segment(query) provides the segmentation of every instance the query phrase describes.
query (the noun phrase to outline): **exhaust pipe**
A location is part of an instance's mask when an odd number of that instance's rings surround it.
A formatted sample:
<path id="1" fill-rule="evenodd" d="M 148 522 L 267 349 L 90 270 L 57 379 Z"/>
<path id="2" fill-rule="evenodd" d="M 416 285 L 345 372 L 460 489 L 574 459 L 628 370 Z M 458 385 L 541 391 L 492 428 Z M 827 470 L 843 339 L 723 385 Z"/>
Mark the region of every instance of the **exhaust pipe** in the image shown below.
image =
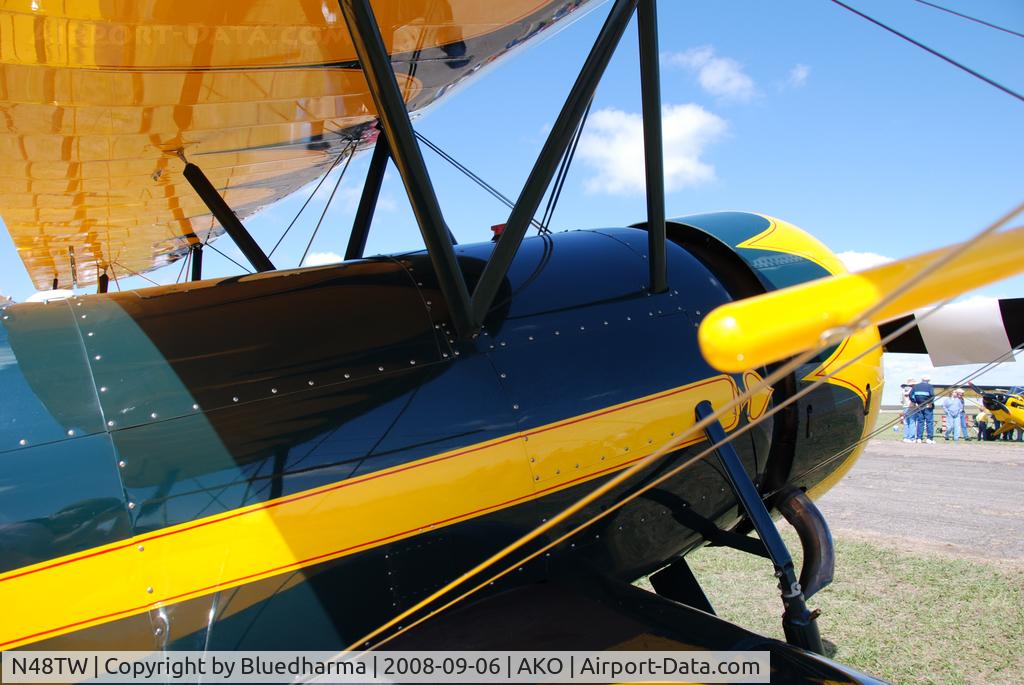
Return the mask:
<path id="1" fill-rule="evenodd" d="M 834 577 L 835 559 L 834 543 L 827 523 L 821 512 L 802 489 L 791 487 L 781 493 L 778 508 L 782 515 L 797 531 L 803 552 L 803 563 L 799 578 L 800 585 L 806 598 L 810 598 L 819 590 L 831 583 Z"/>

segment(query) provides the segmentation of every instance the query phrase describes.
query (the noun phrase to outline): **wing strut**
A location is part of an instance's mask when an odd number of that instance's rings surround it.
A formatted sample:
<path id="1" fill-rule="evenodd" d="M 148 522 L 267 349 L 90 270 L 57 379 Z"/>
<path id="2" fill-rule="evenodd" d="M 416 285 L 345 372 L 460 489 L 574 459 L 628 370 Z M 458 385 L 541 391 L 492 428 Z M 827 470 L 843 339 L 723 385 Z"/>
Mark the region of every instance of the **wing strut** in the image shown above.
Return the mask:
<path id="1" fill-rule="evenodd" d="M 369 231 L 375 211 L 384 176 L 390 156 L 387 138 L 382 132 L 378 136 L 372 155 L 363 189 L 357 209 L 344 258 L 346 261 L 363 258 Z"/>
<path id="2" fill-rule="evenodd" d="M 179 150 L 179 156 L 185 161 L 184 176 L 217 220 L 232 239 L 255 270 L 261 272 L 275 270 L 273 264 L 221 196 L 200 168 L 191 162 L 187 162 Z"/>
<path id="3" fill-rule="evenodd" d="M 549 185 L 567 145 L 572 137 L 615 49 L 631 18 L 638 0 L 616 0 L 561 110 L 506 223 L 505 229 L 501 235 L 475 289 L 473 299 L 474 321 L 482 322 L 493 303 L 507 272 Z"/>
<path id="4" fill-rule="evenodd" d="M 640 0 L 637 10 L 640 60 L 641 86 L 648 219 L 647 223 L 650 277 L 650 289 L 653 294 L 667 291 L 666 256 L 666 233 L 660 79 L 656 0 Z"/>
<path id="5" fill-rule="evenodd" d="M 614 52 L 639 3 L 639 27 L 650 260 L 651 292 L 666 290 L 666 268 L 664 191 L 656 0 L 615 0 L 603 25 L 511 211 L 504 230 L 471 295 L 453 249 L 454 240 L 447 228 L 369 0 L 338 0 L 381 122 L 382 135 L 378 142 L 345 259 L 358 258 L 362 254 L 379 187 L 379 178 L 387 159 L 385 144 L 401 175 L 456 330 L 462 336 L 470 335 L 482 325 L 544 196 Z"/>
<path id="6" fill-rule="evenodd" d="M 471 317 L 469 291 L 456 259 L 450 233 L 445 222 L 424 161 L 414 135 L 410 119 L 369 0 L 338 0 L 350 33 L 394 161 L 402 179 L 456 330 L 461 336 L 467 336 L 476 328 Z"/>

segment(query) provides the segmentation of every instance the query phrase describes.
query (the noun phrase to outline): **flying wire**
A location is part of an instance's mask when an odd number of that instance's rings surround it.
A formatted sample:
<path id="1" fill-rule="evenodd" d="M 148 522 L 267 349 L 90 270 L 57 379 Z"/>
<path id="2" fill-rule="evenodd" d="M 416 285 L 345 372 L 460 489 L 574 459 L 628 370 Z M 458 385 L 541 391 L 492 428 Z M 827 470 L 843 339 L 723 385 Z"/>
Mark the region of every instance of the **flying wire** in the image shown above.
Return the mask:
<path id="1" fill-rule="evenodd" d="M 840 0 L 829 0 L 833 3 L 857 15 L 937 57 L 1013 97 L 1024 103 L 1024 96 L 1017 92 L 1005 86 L 936 50 L 931 48 L 890 26 L 846 4 Z"/>
<path id="2" fill-rule="evenodd" d="M 417 131 L 415 135 L 417 139 L 454 167 L 476 183 L 492 196 L 510 209 L 514 208 L 514 203 L 506 196 L 444 150 Z M 543 223 L 533 218 L 530 223 L 543 233 L 544 228 Z"/>
<path id="3" fill-rule="evenodd" d="M 959 17 L 964 19 L 1017 37 L 1024 38 L 1024 34 L 969 15 L 964 14 L 954 10 L 933 3 L 926 0 L 913 0 L 916 2 Z"/>
<path id="4" fill-rule="evenodd" d="M 217 248 L 216 246 L 209 242 L 208 241 L 206 246 L 212 249 L 223 257 L 227 259 L 240 268 L 248 274 L 254 273 L 248 268 L 244 266 Z"/>
<path id="5" fill-rule="evenodd" d="M 316 224 L 299 262 L 299 266 L 303 265 L 316 236 L 337 191 L 345 175 L 351 161 L 355 153 L 355 143 L 346 148 L 349 152 L 344 166 L 341 171 L 321 214 Z"/>
<path id="6" fill-rule="evenodd" d="M 851 325 L 840 327 L 824 333 L 820 346 L 796 356 L 773 371 L 764 379 L 716 409 L 708 417 L 697 421 L 679 436 L 675 437 L 650 454 L 638 460 L 578 500 L 460 576 L 353 643 L 345 652 L 365 644 L 424 608 L 564 521 L 680 445 L 683 441 L 743 404 L 753 395 L 768 388 L 803 364 L 810 361 L 823 350 L 867 325 L 873 315 L 929 275 L 978 246 L 986 237 L 1006 224 L 1024 209 L 1022 203 L 971 238 L 969 243 L 950 247 L 919 272 L 882 298 Z M 815 382 L 754 422 L 729 435 L 736 437 L 812 389 L 818 386 L 839 371 L 874 349 L 876 345 L 863 352 L 851 361 Z M 886 338 L 888 340 L 914 325 L 912 320 Z M 685 463 L 694 462 L 711 452 L 707 450 Z"/>
<path id="7" fill-rule="evenodd" d="M 561 194 L 567 176 L 593 103 L 593 98 L 591 98 L 582 116 L 571 141 L 565 150 L 541 220 L 543 226 L 542 233 L 550 233 L 550 223 Z"/>
<path id="8" fill-rule="evenodd" d="M 273 256 L 275 252 L 310 202 L 317 193 L 324 182 L 340 161 L 348 147 L 347 145 L 337 156 L 331 164 L 327 171 L 319 180 L 313 190 L 300 208 L 275 244 L 268 255 L 268 258 Z"/>

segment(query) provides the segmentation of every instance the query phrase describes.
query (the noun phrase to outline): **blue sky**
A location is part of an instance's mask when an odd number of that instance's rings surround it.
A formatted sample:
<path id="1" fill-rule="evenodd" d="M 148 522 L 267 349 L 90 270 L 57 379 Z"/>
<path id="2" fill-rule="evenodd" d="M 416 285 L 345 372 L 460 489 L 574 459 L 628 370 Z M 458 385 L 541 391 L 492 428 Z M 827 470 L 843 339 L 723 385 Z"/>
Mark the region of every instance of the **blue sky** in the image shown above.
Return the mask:
<path id="1" fill-rule="evenodd" d="M 965 239 L 1024 198 L 1024 104 L 824 0 L 796 0 L 786 3 L 722 0 L 712 3 L 660 2 L 663 98 L 667 133 L 676 136 L 666 156 L 674 164 L 667 201 L 669 216 L 720 209 L 754 210 L 783 218 L 817 235 L 836 252 L 867 252 L 896 258 Z M 607 10 L 603 5 L 564 30 L 512 56 L 416 119 L 417 129 L 514 199 Z M 640 110 L 635 30 L 628 30 L 597 94 L 586 137 L 572 169 L 553 222 L 553 230 L 629 224 L 645 218 L 644 195 L 625 163 L 614 163 L 630 154 L 629 130 Z M 976 25 L 909 0 L 850 0 L 852 4 L 1017 91 L 1024 91 L 1024 40 Z M 488 239 L 490 225 L 504 221 L 508 211 L 430 152 L 425 153 L 447 221 L 461 243 Z M 367 252 L 378 253 L 418 247 L 422 244 L 397 174 L 392 170 L 386 181 Z M 343 252 L 369 154 L 353 161 L 311 251 L 325 259 Z M 1024 4 L 1014 0 L 941 0 L 941 4 L 1024 32 Z M 313 186 L 246 221 L 256 239 L 269 250 Z M 330 178 L 274 257 L 279 266 L 296 266 L 333 183 Z M 5 231 L 0 238 L 0 291 L 21 301 L 34 291 Z M 982 290 L 988 296 L 1024 296 L 1024 276 Z M 237 274 L 235 265 L 207 250 L 206 275 Z M 986 382 L 1024 382 L 1020 363 L 1001 366 Z M 911 358 L 891 373 L 918 376 L 928 361 Z M 157 282 L 174 282 L 177 265 L 148 275 Z M 217 246 L 238 258 L 238 252 L 224 239 Z M 140 279 L 125 279 L 121 287 L 144 287 Z"/>

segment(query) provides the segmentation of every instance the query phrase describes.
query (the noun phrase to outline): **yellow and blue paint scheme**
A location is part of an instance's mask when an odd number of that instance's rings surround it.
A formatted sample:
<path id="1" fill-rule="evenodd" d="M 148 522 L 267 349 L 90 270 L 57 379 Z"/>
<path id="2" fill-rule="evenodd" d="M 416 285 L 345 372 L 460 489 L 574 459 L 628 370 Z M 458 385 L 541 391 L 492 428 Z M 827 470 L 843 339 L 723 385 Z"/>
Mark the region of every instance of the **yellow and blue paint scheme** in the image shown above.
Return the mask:
<path id="1" fill-rule="evenodd" d="M 6 494 L 0 502 L 0 648 L 112 646 L 145 648 L 339 648 L 548 518 L 604 479 L 676 438 L 683 440 L 656 471 L 686 460 L 705 438 L 687 434 L 699 400 L 721 406 L 759 383 L 767 369 L 722 375 L 705 363 L 696 344 L 696 328 L 709 310 L 753 290 L 821 273 L 823 264 L 766 246 L 736 247 L 770 228 L 773 219 L 731 212 L 672 221 L 667 293 L 648 294 L 645 232 L 633 228 L 580 231 L 526 239 L 479 336 L 455 338 L 428 257 L 422 253 L 6 308 L 0 321 L 0 485 Z M 655 570 L 708 541 L 702 530 L 734 528 L 740 520 L 735 498 L 714 462 L 705 459 L 633 502 L 553 554 L 585 562 L 609 578 L 628 581 Z M 880 393 L 860 376 L 838 374 L 788 410 L 759 423 L 736 446 L 750 476 L 766 495 L 782 482 L 821 489 L 850 463 L 849 445 L 863 436 Z M 850 356 L 864 341 L 847 341 L 785 382 L 759 391 L 722 419 L 727 432 L 759 419 L 779 400 Z M 493 244 L 458 246 L 459 262 L 470 284 L 478 277 Z M 503 588 L 546 577 L 551 560 L 544 558 L 509 578 Z M 630 490 L 626 485 L 582 513 L 591 515 Z M 279 631 L 281 613 L 302 619 Z M 694 247 L 695 235 L 716 243 L 714 249 Z"/>

